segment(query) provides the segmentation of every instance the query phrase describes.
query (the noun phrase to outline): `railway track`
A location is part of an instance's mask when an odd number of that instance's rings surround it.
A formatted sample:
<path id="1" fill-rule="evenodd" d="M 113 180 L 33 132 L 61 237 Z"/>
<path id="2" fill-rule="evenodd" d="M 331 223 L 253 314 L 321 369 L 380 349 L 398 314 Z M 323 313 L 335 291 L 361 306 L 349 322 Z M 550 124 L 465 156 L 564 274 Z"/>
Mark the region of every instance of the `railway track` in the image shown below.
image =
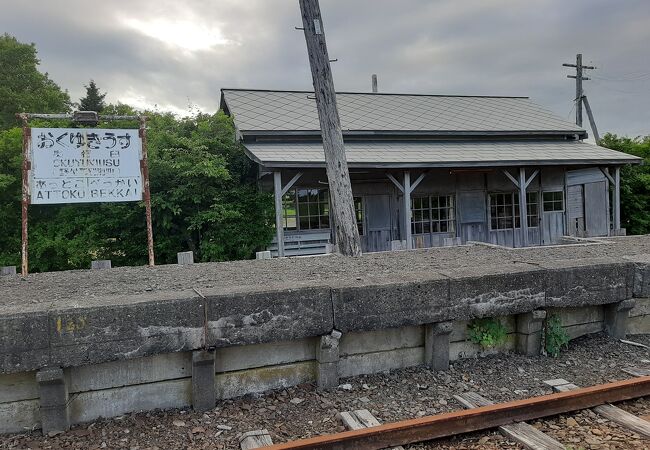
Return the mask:
<path id="1" fill-rule="evenodd" d="M 544 382 L 554 389 L 552 394 L 496 404 L 472 391 L 455 396 L 456 400 L 467 409 L 453 412 L 390 423 L 381 425 L 367 410 L 345 412 L 340 416 L 349 431 L 272 445 L 270 436 L 263 430 L 247 433 L 241 439 L 241 448 L 245 450 L 262 447 L 274 450 L 315 449 L 367 449 L 400 448 L 404 445 L 451 437 L 465 433 L 485 431 L 496 428 L 509 439 L 528 449 L 537 450 L 559 450 L 567 448 L 569 444 L 560 442 L 530 425 L 528 421 L 589 409 L 601 417 L 631 431 L 647 441 L 650 449 L 650 423 L 611 404 L 615 403 L 650 396 L 650 371 L 646 369 L 628 368 L 623 370 L 636 378 L 583 388 L 562 379 L 550 380 Z"/>

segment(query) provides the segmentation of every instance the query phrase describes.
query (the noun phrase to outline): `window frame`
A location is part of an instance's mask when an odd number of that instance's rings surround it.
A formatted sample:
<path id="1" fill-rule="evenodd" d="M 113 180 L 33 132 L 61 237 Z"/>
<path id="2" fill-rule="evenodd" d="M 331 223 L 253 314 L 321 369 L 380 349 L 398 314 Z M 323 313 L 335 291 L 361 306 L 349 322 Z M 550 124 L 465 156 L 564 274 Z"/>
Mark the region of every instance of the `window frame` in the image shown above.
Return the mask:
<path id="1" fill-rule="evenodd" d="M 324 230 L 331 230 L 331 225 L 329 212 L 330 208 L 329 190 L 317 187 L 296 187 L 289 190 L 282 199 L 283 208 L 282 213 L 282 220 L 284 232 L 301 232 Z M 295 221 L 295 227 L 291 228 L 287 227 L 287 224 L 292 217 Z M 300 192 L 307 192 L 306 197 L 307 201 L 300 201 Z M 294 215 L 285 214 L 291 205 L 294 209 Z M 314 218 L 317 222 L 318 226 L 314 227 L 311 225 Z M 307 208 L 307 214 L 301 214 L 301 209 Z M 322 226 L 324 217 L 327 221 L 327 226 Z M 315 195 L 316 197 L 315 201 L 311 201 L 309 197 Z M 308 226 L 306 228 L 303 223 L 306 218 Z M 316 191 L 316 193 L 311 193 L 308 191 Z M 312 215 L 312 207 L 315 211 Z"/>
<path id="2" fill-rule="evenodd" d="M 565 197 L 563 188 L 556 190 L 550 190 L 542 192 L 542 211 L 545 213 L 550 213 L 565 212 L 566 209 L 565 204 Z M 545 198 L 546 194 L 560 194 L 560 198 L 559 200 L 555 198 L 547 201 Z M 562 209 L 546 209 L 547 204 L 551 204 L 554 205 L 559 204 Z"/>
<path id="3" fill-rule="evenodd" d="M 355 213 L 355 218 L 360 237 L 365 235 L 365 205 L 364 196 L 353 196 L 353 200 Z"/>
<path id="4" fill-rule="evenodd" d="M 519 191 L 511 191 L 509 192 L 488 192 L 489 231 L 493 231 L 514 230 L 521 229 L 521 215 L 519 209 Z M 540 197 L 538 191 L 526 191 L 527 211 L 526 217 L 528 228 L 538 228 L 540 225 Z M 510 215 L 494 215 L 493 210 L 500 207 L 510 209 Z M 504 201 L 495 205 L 492 198 L 499 195 Z M 512 226 L 499 226 L 501 222 Z M 532 224 L 536 218 L 536 224 Z"/>
<path id="5" fill-rule="evenodd" d="M 411 234 L 415 235 L 456 233 L 456 207 L 455 194 L 420 194 L 412 196 L 411 201 Z M 445 218 L 442 218 L 442 211 L 445 211 Z M 440 200 L 444 198 L 444 205 Z M 418 225 L 420 230 L 418 232 Z"/>

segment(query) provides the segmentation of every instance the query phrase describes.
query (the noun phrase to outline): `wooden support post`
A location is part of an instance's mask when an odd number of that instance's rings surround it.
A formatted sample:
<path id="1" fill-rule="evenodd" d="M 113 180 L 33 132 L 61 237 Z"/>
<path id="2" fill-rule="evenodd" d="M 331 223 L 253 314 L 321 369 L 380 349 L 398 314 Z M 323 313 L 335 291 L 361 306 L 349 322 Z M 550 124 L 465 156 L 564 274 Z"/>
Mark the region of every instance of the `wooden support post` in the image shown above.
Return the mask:
<path id="1" fill-rule="evenodd" d="M 596 144 L 599 144 L 600 140 L 599 134 L 597 128 L 588 100 L 586 95 L 583 95 L 582 99 L 583 101 L 591 127 Z"/>
<path id="2" fill-rule="evenodd" d="M 519 198 L 520 220 L 520 227 L 522 235 L 522 244 L 524 247 L 528 247 L 528 233 L 527 210 L 527 204 L 526 189 L 527 185 L 526 181 L 526 171 L 523 167 L 519 169 Z"/>
<path id="3" fill-rule="evenodd" d="M 22 156 L 22 183 L 21 220 L 21 272 L 22 276 L 27 276 L 28 272 L 28 206 L 30 202 L 29 187 L 29 171 L 31 167 L 29 156 L 29 150 L 31 142 L 31 128 L 28 127 L 27 115 L 18 115 L 22 120 L 23 141 Z"/>
<path id="4" fill-rule="evenodd" d="M 141 170 L 143 181 L 143 198 L 145 206 L 147 237 L 147 242 L 149 266 L 155 266 L 154 247 L 152 221 L 151 201 L 149 175 L 148 162 L 148 156 L 147 139 L 146 126 L 147 116 L 140 116 L 139 120 L 140 124 L 139 129 L 139 135 L 142 141 L 142 155 Z"/>
<path id="5" fill-rule="evenodd" d="M 324 149 L 331 202 L 331 218 L 334 224 L 337 246 L 340 253 L 346 256 L 359 256 L 361 252 L 360 239 L 357 225 L 351 184 L 338 111 L 335 90 L 329 61 L 323 24 L 318 0 L 299 0 L 303 23 L 303 28 L 307 46 Z"/>
<path id="6" fill-rule="evenodd" d="M 620 230 L 621 226 L 620 211 L 620 167 L 616 166 L 614 170 L 614 230 Z"/>
<path id="7" fill-rule="evenodd" d="M 411 220 L 411 193 L 410 172 L 405 170 L 404 175 L 404 181 L 403 185 L 404 189 L 403 193 L 404 225 L 404 236 L 406 240 L 406 249 L 412 249 L 413 247 L 412 239 Z"/>
<path id="8" fill-rule="evenodd" d="M 278 257 L 284 257 L 284 241 L 283 214 L 282 191 L 281 171 L 274 171 L 274 188 L 275 206 L 276 228 L 276 236 L 278 252 Z"/>

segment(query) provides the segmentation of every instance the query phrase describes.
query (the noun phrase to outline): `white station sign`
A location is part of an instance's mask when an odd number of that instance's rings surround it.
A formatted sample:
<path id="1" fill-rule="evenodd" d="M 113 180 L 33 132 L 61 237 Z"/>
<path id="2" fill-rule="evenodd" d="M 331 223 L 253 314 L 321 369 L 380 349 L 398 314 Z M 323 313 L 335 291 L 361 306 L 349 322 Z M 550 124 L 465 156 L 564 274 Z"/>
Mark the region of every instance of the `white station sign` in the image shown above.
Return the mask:
<path id="1" fill-rule="evenodd" d="M 141 169 L 142 142 L 137 129 L 90 129 L 68 128 L 31 128 L 31 148 L 30 152 L 31 166 L 29 181 L 30 185 L 31 204 L 54 204 L 71 203 L 140 201 L 143 197 Z"/>

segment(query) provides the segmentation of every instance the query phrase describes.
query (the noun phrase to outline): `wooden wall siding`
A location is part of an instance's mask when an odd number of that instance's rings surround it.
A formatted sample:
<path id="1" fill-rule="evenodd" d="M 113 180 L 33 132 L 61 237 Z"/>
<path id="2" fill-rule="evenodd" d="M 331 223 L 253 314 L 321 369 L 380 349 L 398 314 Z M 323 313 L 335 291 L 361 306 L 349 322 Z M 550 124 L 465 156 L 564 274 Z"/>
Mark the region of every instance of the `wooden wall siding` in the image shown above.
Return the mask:
<path id="1" fill-rule="evenodd" d="M 564 167 L 541 168 L 539 175 L 528 186 L 528 191 L 538 192 L 540 221 L 540 227 L 529 228 L 528 237 L 529 245 L 547 245 L 559 243 L 561 237 L 567 234 L 582 236 L 602 236 L 608 234 L 609 226 L 607 199 L 607 183 L 599 168 L 591 168 L 567 171 Z M 430 170 L 412 195 L 455 195 L 456 232 L 413 235 L 414 248 L 444 246 L 444 238 L 459 237 L 461 242 L 478 241 L 519 248 L 522 242 L 520 229 L 512 230 L 489 230 L 488 192 L 516 192 L 517 189 L 498 167 L 488 171 L 452 173 L 449 169 Z M 386 178 L 386 170 L 368 170 L 351 171 L 354 196 L 364 197 L 364 212 L 365 222 L 362 247 L 365 252 L 390 250 L 390 241 L 402 240 L 403 221 L 401 192 Z M 324 170 L 308 169 L 296 184 L 296 188 L 307 187 L 326 188 L 327 179 Z M 553 212 L 543 212 L 543 191 L 559 191 L 565 192 L 565 211 Z M 283 181 L 290 180 L 297 170 L 283 171 Z M 393 175 L 401 182 L 403 178 L 402 171 L 392 171 Z M 412 170 L 411 179 L 417 178 L 421 172 Z M 377 219 L 374 226 L 368 221 L 373 217 Z M 386 197 L 389 205 L 387 209 L 380 204 L 386 204 Z M 575 228 L 577 218 L 579 227 L 577 234 Z M 263 180 L 262 187 L 269 183 Z M 286 232 L 291 236 L 297 232 Z M 589 202 L 586 212 L 585 201 Z"/>
<path id="2" fill-rule="evenodd" d="M 607 186 L 605 181 L 598 181 L 600 182 L 586 183 L 584 185 L 585 225 L 586 237 L 607 236 L 609 231 L 607 200 L 608 193 Z"/>
<path id="3" fill-rule="evenodd" d="M 542 215 L 542 233 L 543 245 L 559 244 L 561 237 L 565 235 L 564 231 L 565 223 L 565 212 L 544 212 Z"/>
<path id="4" fill-rule="evenodd" d="M 574 185 L 566 187 L 566 201 L 567 223 L 567 233 L 571 236 L 584 237 L 585 233 L 584 212 L 584 206 L 583 185 Z"/>
<path id="5" fill-rule="evenodd" d="M 391 211 L 392 210 L 391 193 L 385 193 L 378 195 L 364 195 L 363 202 L 365 220 L 364 229 L 364 234 L 362 238 L 362 250 L 367 252 L 386 251 L 390 250 L 390 243 L 393 238 L 393 223 Z"/>

